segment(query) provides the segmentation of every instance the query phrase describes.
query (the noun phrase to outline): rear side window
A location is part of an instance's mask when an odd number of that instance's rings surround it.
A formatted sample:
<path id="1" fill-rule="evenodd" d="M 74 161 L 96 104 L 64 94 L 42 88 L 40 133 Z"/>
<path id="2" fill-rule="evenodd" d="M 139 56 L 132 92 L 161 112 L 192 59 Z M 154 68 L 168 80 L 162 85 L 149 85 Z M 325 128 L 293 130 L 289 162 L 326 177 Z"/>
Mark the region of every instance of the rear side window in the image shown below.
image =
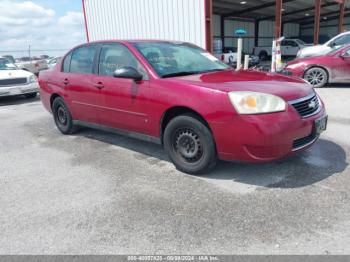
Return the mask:
<path id="1" fill-rule="evenodd" d="M 67 73 L 68 71 L 69 73 L 71 59 L 72 53 L 69 53 L 65 58 L 63 64 L 62 71 Z"/>
<path id="2" fill-rule="evenodd" d="M 72 53 L 69 72 L 74 73 L 90 74 L 93 73 L 93 64 L 95 55 L 97 48 L 96 46 L 86 46 L 75 49 Z"/>

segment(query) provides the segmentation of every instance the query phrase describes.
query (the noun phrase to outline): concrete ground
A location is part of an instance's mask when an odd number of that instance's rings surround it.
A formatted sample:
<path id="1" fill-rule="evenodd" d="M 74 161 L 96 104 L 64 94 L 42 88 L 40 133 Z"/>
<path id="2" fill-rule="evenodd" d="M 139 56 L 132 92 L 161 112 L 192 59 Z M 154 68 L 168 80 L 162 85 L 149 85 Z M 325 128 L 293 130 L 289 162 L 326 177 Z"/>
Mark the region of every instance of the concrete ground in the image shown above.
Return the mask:
<path id="1" fill-rule="evenodd" d="M 311 149 L 297 156 L 281 161 L 262 165 L 222 163 L 207 177 L 190 176 L 177 171 L 167 159 L 160 146 L 98 131 L 85 129 L 73 136 L 63 136 L 56 129 L 51 116 L 42 106 L 39 99 L 29 100 L 22 98 L 0 99 L 0 254 L 261 254 L 350 254 L 350 170 L 348 164 L 350 153 L 350 89 L 345 86 L 333 86 L 317 90 L 326 103 L 330 118 L 328 129 Z"/>

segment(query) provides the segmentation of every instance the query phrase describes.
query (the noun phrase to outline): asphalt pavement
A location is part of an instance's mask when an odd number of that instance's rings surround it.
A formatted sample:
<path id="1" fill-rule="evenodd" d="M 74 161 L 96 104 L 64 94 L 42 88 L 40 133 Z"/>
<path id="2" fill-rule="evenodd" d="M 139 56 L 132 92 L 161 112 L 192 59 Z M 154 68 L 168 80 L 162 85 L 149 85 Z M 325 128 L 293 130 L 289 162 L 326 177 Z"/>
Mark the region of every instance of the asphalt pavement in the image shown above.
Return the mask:
<path id="1" fill-rule="evenodd" d="M 167 158 L 160 146 L 124 137 L 90 129 L 84 129 L 72 136 L 62 136 L 55 127 L 52 117 L 43 107 L 39 99 L 11 98 L 0 98 L 0 254 L 350 254 L 350 170 L 348 165 L 350 153 L 350 86 L 331 86 L 317 91 L 325 101 L 329 115 L 328 129 L 311 149 L 294 157 L 272 163 L 255 165 L 220 162 L 216 169 L 204 177 L 191 176 L 177 171 Z"/>

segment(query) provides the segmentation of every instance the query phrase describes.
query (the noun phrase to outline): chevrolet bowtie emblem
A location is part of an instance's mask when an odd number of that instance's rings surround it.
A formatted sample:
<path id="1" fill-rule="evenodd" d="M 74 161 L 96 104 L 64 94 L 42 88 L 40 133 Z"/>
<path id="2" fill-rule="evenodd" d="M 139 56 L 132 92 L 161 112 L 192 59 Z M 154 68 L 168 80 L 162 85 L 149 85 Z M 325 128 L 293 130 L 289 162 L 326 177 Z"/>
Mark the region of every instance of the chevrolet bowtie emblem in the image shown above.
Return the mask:
<path id="1" fill-rule="evenodd" d="M 311 101 L 308 105 L 309 108 L 315 108 L 316 106 L 316 105 L 315 101 Z"/>

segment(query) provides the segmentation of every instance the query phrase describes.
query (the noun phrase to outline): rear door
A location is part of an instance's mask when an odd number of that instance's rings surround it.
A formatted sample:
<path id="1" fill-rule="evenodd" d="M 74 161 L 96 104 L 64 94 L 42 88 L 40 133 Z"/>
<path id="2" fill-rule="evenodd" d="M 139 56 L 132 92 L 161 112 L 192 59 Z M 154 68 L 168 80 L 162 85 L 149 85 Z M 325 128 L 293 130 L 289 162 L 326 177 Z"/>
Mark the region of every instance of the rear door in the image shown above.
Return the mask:
<path id="1" fill-rule="evenodd" d="M 63 73 L 60 80 L 66 91 L 69 100 L 73 118 L 79 120 L 92 123 L 99 123 L 98 115 L 98 111 L 103 105 L 100 89 L 93 84 L 94 70 L 94 66 L 98 49 L 98 45 L 86 45 L 75 49 L 65 57 L 63 64 Z"/>
<path id="2" fill-rule="evenodd" d="M 150 91 L 149 79 L 145 70 L 138 60 L 126 46 L 120 43 L 113 43 L 109 44 L 105 44 L 101 47 L 98 66 L 98 75 L 93 78 L 93 84 L 101 86 L 101 93 L 104 105 L 103 109 L 99 113 L 99 117 L 102 125 L 120 129 L 123 129 L 147 134 L 149 131 Z M 113 77 L 114 70 L 126 66 L 131 66 L 138 70 L 143 76 L 143 80 L 135 82 L 133 79 L 117 78 Z"/>

